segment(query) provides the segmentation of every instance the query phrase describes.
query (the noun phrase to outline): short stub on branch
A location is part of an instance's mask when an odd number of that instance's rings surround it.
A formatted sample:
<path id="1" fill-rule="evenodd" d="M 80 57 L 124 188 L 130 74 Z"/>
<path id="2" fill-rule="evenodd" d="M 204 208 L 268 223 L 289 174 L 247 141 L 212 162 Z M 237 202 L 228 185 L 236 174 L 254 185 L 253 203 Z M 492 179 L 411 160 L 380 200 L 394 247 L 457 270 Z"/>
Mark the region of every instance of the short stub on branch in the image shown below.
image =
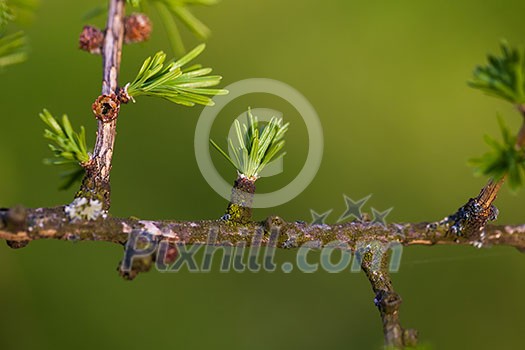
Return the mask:
<path id="1" fill-rule="evenodd" d="M 139 230 L 132 230 L 129 234 L 128 239 L 124 246 L 125 250 L 124 257 L 117 268 L 119 275 L 126 280 L 132 280 L 136 278 L 139 273 L 148 272 L 155 265 L 158 270 L 166 270 L 166 267 L 174 263 L 177 259 L 179 255 L 179 251 L 176 243 L 165 240 L 159 240 L 159 238 L 147 232 Z"/>
<path id="2" fill-rule="evenodd" d="M 246 223 L 250 221 L 252 217 L 252 213 L 253 201 L 256 188 L 255 184 L 256 178 L 250 178 L 240 174 L 235 181 L 232 190 L 230 203 L 229 204 L 225 215 L 227 220 L 236 223 Z"/>
<path id="3" fill-rule="evenodd" d="M 460 208 L 453 214 L 444 219 L 441 223 L 449 226 L 449 233 L 456 236 L 463 236 L 469 238 L 480 236 L 488 222 L 496 220 L 499 213 L 498 209 L 493 204 L 486 205 L 477 198 L 470 198 L 468 202 Z"/>
<path id="4" fill-rule="evenodd" d="M 10 209 L 0 208 L 0 229 L 5 228 L 13 232 L 21 232 L 26 230 L 27 221 L 27 217 L 28 213 L 26 208 L 22 206 L 16 206 Z M 7 240 L 6 242 L 9 247 L 13 249 L 18 249 L 26 247 L 29 243 L 29 241 L 21 240 Z"/>

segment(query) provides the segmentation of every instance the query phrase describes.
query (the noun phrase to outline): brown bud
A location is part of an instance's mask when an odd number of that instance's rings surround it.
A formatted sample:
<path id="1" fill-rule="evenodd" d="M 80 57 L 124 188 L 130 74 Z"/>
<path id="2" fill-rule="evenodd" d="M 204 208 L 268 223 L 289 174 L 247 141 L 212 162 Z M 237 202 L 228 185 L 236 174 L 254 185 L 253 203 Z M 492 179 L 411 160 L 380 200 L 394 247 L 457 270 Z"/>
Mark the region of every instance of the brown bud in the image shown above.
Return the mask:
<path id="1" fill-rule="evenodd" d="M 95 27 L 87 25 L 88 26 L 84 26 L 83 30 L 80 35 L 79 42 L 79 48 L 92 54 L 101 54 L 101 49 L 103 44 L 104 38 L 104 34 L 102 31 Z"/>
<path id="2" fill-rule="evenodd" d="M 95 114 L 96 118 L 104 122 L 109 122 L 117 118 L 119 112 L 120 106 L 120 102 L 115 94 L 109 95 L 100 95 L 92 105 L 92 109 L 94 114 Z"/>
<path id="3" fill-rule="evenodd" d="M 127 44 L 131 43 L 142 42 L 148 40 L 152 30 L 152 25 L 150 19 L 145 14 L 139 13 L 134 13 L 124 18 L 124 29 L 125 33 L 124 40 Z"/>
<path id="4" fill-rule="evenodd" d="M 127 88 L 129 84 L 127 84 L 124 88 L 120 88 L 120 86 L 117 90 L 117 96 L 120 102 L 126 104 L 131 100 L 132 100 L 132 97 L 128 94 L 127 89 Z"/>

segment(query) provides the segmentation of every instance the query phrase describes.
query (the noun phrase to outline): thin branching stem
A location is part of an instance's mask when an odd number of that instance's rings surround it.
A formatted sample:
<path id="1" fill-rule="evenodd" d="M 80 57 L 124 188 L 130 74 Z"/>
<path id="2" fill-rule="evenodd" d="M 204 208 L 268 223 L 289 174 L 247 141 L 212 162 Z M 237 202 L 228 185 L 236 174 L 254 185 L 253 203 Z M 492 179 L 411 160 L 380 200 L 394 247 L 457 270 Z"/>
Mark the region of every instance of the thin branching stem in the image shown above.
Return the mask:
<path id="1" fill-rule="evenodd" d="M 389 272 L 389 254 L 385 252 L 381 252 L 381 258 L 379 262 L 379 268 L 374 267 L 374 256 L 373 252 L 366 252 L 362 257 L 362 269 L 371 284 L 375 296 L 374 302 L 380 314 L 383 326 L 384 343 L 388 348 L 397 349 L 403 349 L 408 346 L 417 346 L 417 331 L 413 329 L 404 329 L 401 325 L 399 314 L 399 310 L 402 302 L 402 298 L 394 289 L 392 281 Z"/>
<path id="2" fill-rule="evenodd" d="M 243 224 L 233 225 L 223 220 L 195 221 L 176 221 L 168 220 L 158 221 L 142 220 L 134 218 L 116 218 L 101 216 L 94 220 L 82 219 L 72 220 L 64 207 L 29 209 L 17 207 L 9 209 L 0 209 L 0 239 L 5 239 L 12 248 L 23 248 L 32 240 L 49 239 L 72 241 L 104 241 L 125 245 L 131 232 L 141 232 L 150 234 L 159 241 L 164 241 L 170 244 L 215 245 L 269 246 L 286 249 L 297 248 L 309 243 L 313 243 L 312 247 L 321 248 L 335 241 L 341 243 L 357 255 L 361 247 L 375 246 L 385 250 L 396 244 L 407 245 L 470 245 L 479 246 L 480 242 L 487 246 L 496 245 L 512 246 L 525 253 L 525 225 L 486 226 L 484 237 L 454 237 L 448 234 L 447 228 L 429 223 L 393 223 L 386 226 L 368 221 L 360 221 L 331 225 L 311 225 L 301 222 L 286 222 L 282 218 L 274 216 L 260 222 L 249 221 Z M 386 266 L 386 260 L 381 261 L 381 270 L 374 269 L 369 255 L 370 251 L 365 251 L 362 262 L 362 268 L 371 282 L 375 297 L 374 302 L 380 311 L 386 344 L 398 348 L 408 345 L 413 345 L 417 340 L 417 332 L 400 327 L 398 311 L 401 299 L 394 290 Z M 148 263 L 140 268 L 142 272 L 150 269 L 154 259 L 153 254 Z M 213 231 L 215 237 L 214 241 L 210 243 L 210 235 Z M 275 231 L 279 236 L 272 240 Z"/>
<path id="3" fill-rule="evenodd" d="M 95 198 L 101 201 L 105 210 L 108 210 L 110 206 L 110 173 L 112 165 L 112 160 L 116 134 L 117 117 L 109 121 L 98 120 L 98 125 L 96 141 L 94 151 L 89 164 L 86 168 L 86 174 L 82 183 L 80 191 L 77 193 L 77 197 Z M 123 43 L 124 35 L 125 0 L 109 0 L 109 7 L 105 38 L 102 51 L 103 67 L 102 95 L 114 95 L 117 89 L 122 47 Z"/>
<path id="4" fill-rule="evenodd" d="M 132 218 L 117 218 L 102 216 L 95 220 L 80 219 L 72 220 L 66 213 L 63 206 L 50 208 L 22 209 L 18 207 L 7 209 L 0 209 L 0 239 L 15 241 L 28 241 L 46 239 L 85 241 L 102 241 L 125 244 L 128 239 L 129 233 L 133 229 L 153 233 L 160 240 L 190 244 L 209 244 L 208 237 L 212 228 L 217 230 L 217 244 L 228 242 L 235 243 L 244 242 L 249 246 L 256 231 L 262 230 L 266 233 L 261 242 L 263 246 L 268 244 L 269 232 L 272 226 L 280 227 L 280 237 L 276 248 L 300 247 L 307 242 L 320 241 L 319 248 L 330 242 L 339 241 L 347 244 L 353 250 L 358 242 L 373 241 L 386 244 L 397 242 L 403 245 L 471 245 L 479 247 L 481 242 L 485 246 L 500 245 L 514 247 L 521 251 L 525 251 L 525 224 L 517 225 L 486 225 L 484 237 L 456 237 L 449 235 L 446 228 L 429 222 L 413 223 L 393 223 L 385 225 L 367 221 L 358 221 L 336 224 L 312 225 L 298 221 L 288 222 L 277 216 L 270 217 L 263 221 L 250 221 L 241 225 L 232 225 L 223 220 L 177 221 L 173 220 L 161 220 L 155 221 Z M 10 222 L 14 212 L 23 212 L 22 218 L 16 222 Z"/>

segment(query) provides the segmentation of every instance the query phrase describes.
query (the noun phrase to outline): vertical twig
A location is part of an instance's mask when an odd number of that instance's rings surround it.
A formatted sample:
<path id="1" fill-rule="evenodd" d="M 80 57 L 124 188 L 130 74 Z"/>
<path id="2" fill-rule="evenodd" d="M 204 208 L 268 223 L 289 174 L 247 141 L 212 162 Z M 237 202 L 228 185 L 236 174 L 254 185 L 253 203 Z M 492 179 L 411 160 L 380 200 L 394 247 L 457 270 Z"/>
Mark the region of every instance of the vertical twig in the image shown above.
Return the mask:
<path id="1" fill-rule="evenodd" d="M 369 252 L 364 253 L 362 258 L 361 267 L 371 284 L 375 297 L 374 302 L 380 313 L 383 326 L 384 340 L 385 344 L 388 348 L 403 349 L 408 346 L 417 346 L 418 337 L 417 331 L 413 329 L 405 329 L 401 326 L 399 318 L 399 309 L 402 302 L 400 295 L 395 292 L 388 270 L 389 266 L 389 254 L 383 251 L 379 252 Z M 380 256 L 381 261 L 374 261 L 377 256 Z"/>
<path id="2" fill-rule="evenodd" d="M 103 209 L 108 210 L 110 206 L 110 173 L 112 165 L 113 150 L 115 141 L 118 110 L 117 108 L 115 117 L 110 120 L 98 120 L 98 125 L 96 142 L 93 154 L 90 161 L 86 166 L 86 174 L 83 180 L 81 188 L 76 197 L 83 197 L 99 199 L 103 204 Z M 109 5 L 108 16 L 105 37 L 102 49 L 103 69 L 102 96 L 114 96 L 117 89 L 124 32 L 125 0 L 110 0 Z"/>

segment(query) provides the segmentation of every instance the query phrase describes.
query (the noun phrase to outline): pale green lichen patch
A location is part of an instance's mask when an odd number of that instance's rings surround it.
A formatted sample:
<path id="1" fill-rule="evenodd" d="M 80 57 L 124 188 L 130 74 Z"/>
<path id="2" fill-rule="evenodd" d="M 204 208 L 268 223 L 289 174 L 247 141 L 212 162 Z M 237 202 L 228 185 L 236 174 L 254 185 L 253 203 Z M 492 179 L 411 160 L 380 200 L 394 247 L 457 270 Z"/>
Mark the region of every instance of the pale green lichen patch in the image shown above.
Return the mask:
<path id="1" fill-rule="evenodd" d="M 73 221 L 87 220 L 89 221 L 97 219 L 104 214 L 102 202 L 96 199 L 88 199 L 83 197 L 81 198 L 77 198 L 70 204 L 65 207 L 64 210 L 66 214 L 72 222 Z"/>

